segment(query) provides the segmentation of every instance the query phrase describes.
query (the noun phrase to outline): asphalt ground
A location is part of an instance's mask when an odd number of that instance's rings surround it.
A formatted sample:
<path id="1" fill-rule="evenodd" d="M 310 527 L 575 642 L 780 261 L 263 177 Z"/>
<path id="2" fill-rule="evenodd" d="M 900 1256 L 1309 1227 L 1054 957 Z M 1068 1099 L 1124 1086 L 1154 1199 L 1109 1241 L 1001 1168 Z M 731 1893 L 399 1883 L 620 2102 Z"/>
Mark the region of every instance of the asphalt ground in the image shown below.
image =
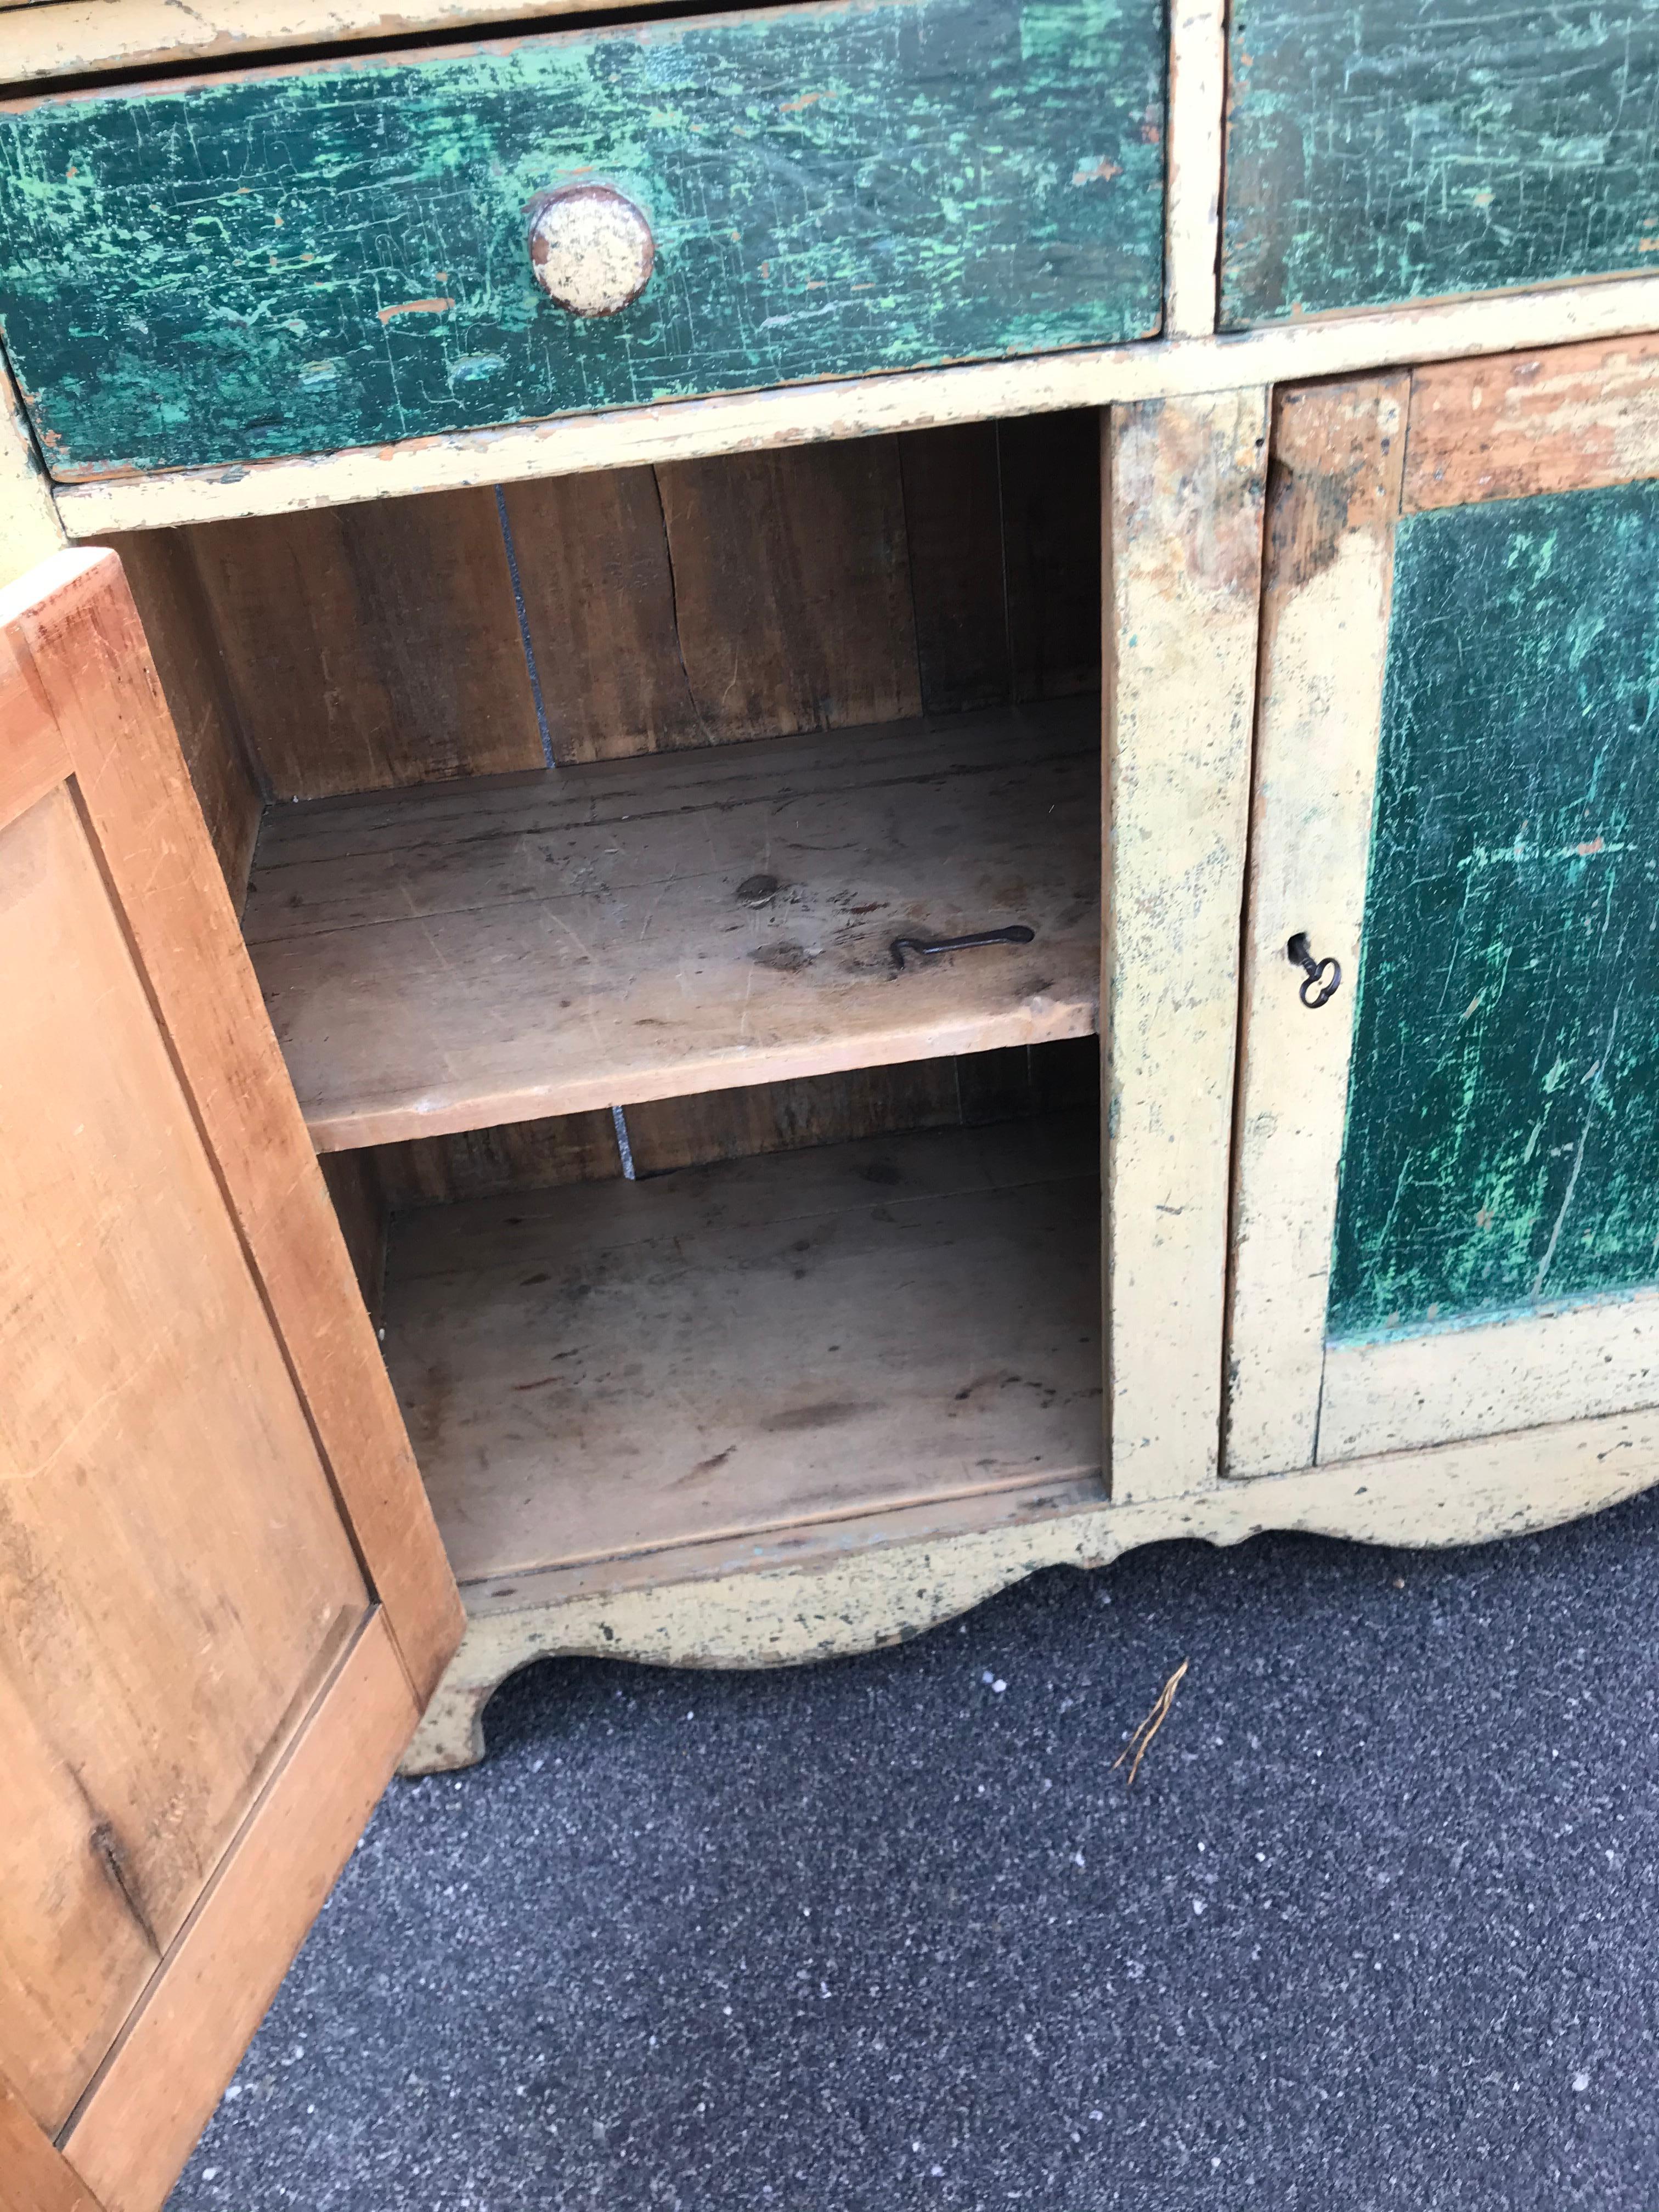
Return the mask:
<path id="1" fill-rule="evenodd" d="M 1659 2203 L 1655 1741 L 1659 1712 L 1659 1492 L 1586 1523 L 1482 1548 L 1427 1554 L 1274 1536 L 1224 1553 L 1187 1542 L 1149 1548 L 1095 1576 L 1052 1571 L 902 1648 L 812 1668 L 743 1674 L 655 1671 L 610 1662 L 548 1662 L 509 1681 L 489 1708 L 488 1761 L 468 1773 L 392 1785 L 172 2199 L 173 2212 L 352 2207 L 352 2212 L 876 2212 L 1028 2206 L 1087 2212 L 1209 2207 L 1654 2212 Z M 1117 1754 L 1180 1662 L 1188 1668 L 1132 1790 Z"/>

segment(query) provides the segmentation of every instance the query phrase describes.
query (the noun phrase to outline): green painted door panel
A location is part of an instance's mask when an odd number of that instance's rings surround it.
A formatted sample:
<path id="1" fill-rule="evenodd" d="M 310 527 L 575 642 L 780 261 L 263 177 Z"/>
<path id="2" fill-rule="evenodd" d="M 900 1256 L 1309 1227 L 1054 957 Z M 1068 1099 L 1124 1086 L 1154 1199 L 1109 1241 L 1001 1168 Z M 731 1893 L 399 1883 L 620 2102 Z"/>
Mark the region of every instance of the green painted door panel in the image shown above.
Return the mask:
<path id="1" fill-rule="evenodd" d="M 1222 286 L 1223 325 L 1232 328 L 1276 318 L 1659 266 L 1659 0 L 1523 0 L 1523 5 L 1455 5 L 1438 0 L 1233 0 Z"/>
<path id="2" fill-rule="evenodd" d="M 1644 483 L 1453 508 L 1407 518 L 1400 524 L 1374 829 L 1328 1326 L 1335 1340 L 1407 1331 L 1659 1281 L 1659 484 Z"/>
<path id="3" fill-rule="evenodd" d="M 1131 339 L 1156 331 L 1162 297 L 1164 33 L 1162 0 L 843 0 L 843 3 L 614 28 L 33 101 L 0 112 L 0 316 L 37 432 L 60 479 L 325 450 L 698 393 Z M 605 319 L 571 317 L 537 289 L 526 247 L 526 204 L 574 179 L 609 183 L 644 209 L 658 249 L 653 277 L 635 304 Z"/>

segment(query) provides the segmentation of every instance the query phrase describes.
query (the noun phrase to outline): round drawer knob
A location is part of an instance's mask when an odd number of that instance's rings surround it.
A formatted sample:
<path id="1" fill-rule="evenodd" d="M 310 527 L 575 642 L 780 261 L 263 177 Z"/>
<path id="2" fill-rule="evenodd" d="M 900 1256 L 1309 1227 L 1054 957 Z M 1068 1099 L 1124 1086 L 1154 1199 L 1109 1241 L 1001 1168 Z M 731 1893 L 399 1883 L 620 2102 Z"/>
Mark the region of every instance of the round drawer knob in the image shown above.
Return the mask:
<path id="1" fill-rule="evenodd" d="M 640 295 L 652 275 L 655 246 L 648 223 L 641 210 L 619 191 L 604 185 L 578 185 L 542 193 L 531 203 L 527 246 L 536 281 L 554 302 L 578 317 L 592 318 L 617 314 Z"/>

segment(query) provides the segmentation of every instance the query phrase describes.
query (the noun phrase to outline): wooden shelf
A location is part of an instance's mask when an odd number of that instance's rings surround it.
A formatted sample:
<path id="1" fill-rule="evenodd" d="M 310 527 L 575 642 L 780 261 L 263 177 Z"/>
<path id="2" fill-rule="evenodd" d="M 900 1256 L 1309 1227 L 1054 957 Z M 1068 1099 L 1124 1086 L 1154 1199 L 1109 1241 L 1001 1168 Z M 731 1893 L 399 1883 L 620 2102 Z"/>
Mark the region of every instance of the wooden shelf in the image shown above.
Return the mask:
<path id="1" fill-rule="evenodd" d="M 1092 1033 L 1097 1021 L 1099 901 L 1098 700 L 1082 700 L 755 743 L 273 809 L 259 839 L 244 927 L 314 1143 L 325 1152 L 742 1085 Z M 896 936 L 945 937 L 1021 922 L 1036 939 L 893 968 Z M 778 878 L 778 892 L 761 907 L 741 902 L 738 887 L 758 874 Z"/>
<path id="2" fill-rule="evenodd" d="M 947 1129 L 729 1162 L 634 1183 L 617 1181 L 405 1212 L 395 1221 L 388 1261 L 385 1350 L 453 1568 L 463 1583 L 983 1496 L 994 1515 L 1019 1494 L 1097 1479 L 1102 1459 L 1097 1116 L 1087 1112 L 975 1130 Z"/>

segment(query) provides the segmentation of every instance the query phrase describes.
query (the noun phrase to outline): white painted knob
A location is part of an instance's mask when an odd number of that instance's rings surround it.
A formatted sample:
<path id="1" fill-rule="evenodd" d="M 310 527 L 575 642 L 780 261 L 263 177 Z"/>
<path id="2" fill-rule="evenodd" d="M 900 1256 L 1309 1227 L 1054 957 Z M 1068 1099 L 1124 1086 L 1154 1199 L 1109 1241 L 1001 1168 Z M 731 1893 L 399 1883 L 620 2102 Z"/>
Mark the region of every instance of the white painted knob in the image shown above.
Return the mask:
<path id="1" fill-rule="evenodd" d="M 531 203 L 527 246 L 536 281 L 556 304 L 580 318 L 605 317 L 619 313 L 640 295 L 652 275 L 655 246 L 647 221 L 640 209 L 617 190 L 603 185 L 577 185 L 541 193 Z"/>

